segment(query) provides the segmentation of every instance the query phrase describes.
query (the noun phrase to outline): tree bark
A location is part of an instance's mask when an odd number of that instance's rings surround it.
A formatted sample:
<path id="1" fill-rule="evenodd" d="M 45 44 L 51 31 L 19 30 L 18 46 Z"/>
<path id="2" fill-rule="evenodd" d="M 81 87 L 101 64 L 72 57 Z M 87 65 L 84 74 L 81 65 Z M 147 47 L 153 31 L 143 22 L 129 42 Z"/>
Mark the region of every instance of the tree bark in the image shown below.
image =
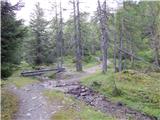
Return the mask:
<path id="1" fill-rule="evenodd" d="M 76 0 L 73 0 L 73 4 L 74 14 L 74 25 L 75 33 L 74 37 L 75 41 L 76 53 L 76 70 L 78 71 L 82 71 L 82 49 L 81 36 L 80 23 L 80 19 L 79 4 L 79 0 L 76 1 L 76 4 L 75 1 Z M 76 13 L 77 11 L 77 15 L 76 17 Z"/>
<path id="2" fill-rule="evenodd" d="M 63 59 L 64 49 L 63 50 L 64 46 L 63 35 L 63 24 L 62 26 L 63 23 L 62 18 L 62 14 L 61 1 L 60 4 L 60 23 L 59 27 L 60 25 L 59 37 L 60 47 L 59 45 L 60 49 L 59 47 L 60 51 L 60 54 L 59 52 L 60 56 L 59 55 L 60 58 L 60 67 L 62 68 L 63 63 Z"/>
<path id="3" fill-rule="evenodd" d="M 123 19 L 120 24 L 120 37 L 119 48 L 122 49 L 123 49 L 123 40 L 122 39 L 123 33 L 122 29 Z M 118 63 L 119 61 L 119 63 L 118 67 L 120 72 L 121 70 L 122 72 L 122 53 L 119 49 L 119 57 L 118 55 L 119 59 Z"/>
<path id="4" fill-rule="evenodd" d="M 117 45 L 116 47 L 117 42 L 116 44 L 117 39 L 116 34 L 116 17 L 114 13 L 114 25 L 115 29 L 114 34 L 114 72 L 117 72 L 116 61 L 116 53 Z"/>
<path id="5" fill-rule="evenodd" d="M 107 56 L 108 52 L 108 39 L 109 41 L 108 32 L 107 26 L 106 24 L 107 22 L 106 17 L 107 19 L 106 6 L 106 0 L 103 2 L 103 10 L 101 7 L 99 0 L 98 1 L 98 12 L 100 24 L 101 32 L 101 45 L 102 59 L 102 71 L 104 74 L 107 70 L 107 58 L 108 54 Z"/>

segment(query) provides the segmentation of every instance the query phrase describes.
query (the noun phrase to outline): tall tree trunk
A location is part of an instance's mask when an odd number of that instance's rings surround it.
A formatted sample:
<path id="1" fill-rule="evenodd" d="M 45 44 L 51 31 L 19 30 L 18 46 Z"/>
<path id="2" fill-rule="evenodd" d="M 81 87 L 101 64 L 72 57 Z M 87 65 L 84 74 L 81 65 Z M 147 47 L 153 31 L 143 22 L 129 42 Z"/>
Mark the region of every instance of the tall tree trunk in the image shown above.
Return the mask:
<path id="1" fill-rule="evenodd" d="M 123 47 L 123 39 L 122 41 L 123 31 L 122 29 L 123 19 L 120 24 L 120 37 L 119 48 L 122 49 Z M 122 53 L 119 49 L 119 62 L 118 60 L 119 64 L 118 67 L 120 72 L 121 70 L 122 72 Z"/>
<path id="2" fill-rule="evenodd" d="M 159 61 L 159 45 L 158 40 L 155 39 L 154 42 L 154 54 L 155 64 L 158 66 L 160 66 Z"/>
<path id="3" fill-rule="evenodd" d="M 79 4 L 79 0 L 77 0 L 77 42 L 78 46 L 77 51 L 77 71 L 82 71 L 82 49 L 81 36 L 80 22 L 80 17 Z"/>
<path id="4" fill-rule="evenodd" d="M 58 22 L 58 18 L 57 7 L 57 3 L 55 3 L 55 21 L 56 25 L 55 30 L 56 28 L 56 58 L 57 68 L 59 68 L 60 67 L 59 62 L 59 39 L 58 41 L 59 37 L 59 33 Z"/>
<path id="5" fill-rule="evenodd" d="M 74 33 L 75 31 L 74 40 L 75 38 L 75 42 L 76 46 L 75 44 L 76 50 L 76 70 L 78 71 L 82 71 L 82 49 L 81 36 L 80 23 L 80 19 L 79 4 L 79 0 L 76 1 L 76 4 L 75 1 L 76 0 L 73 0 L 74 15 L 74 26 L 75 30 Z M 77 15 L 76 17 L 76 13 L 77 11 Z M 76 8 L 77 6 L 77 10 Z"/>
<path id="6" fill-rule="evenodd" d="M 42 54 L 41 56 L 42 49 L 40 37 L 40 35 L 41 34 L 37 33 L 37 38 L 35 39 L 37 39 L 36 43 L 37 41 L 36 51 L 36 55 L 35 64 L 38 65 L 42 64 Z"/>
<path id="7" fill-rule="evenodd" d="M 99 0 L 98 1 L 98 11 L 100 24 L 101 32 L 101 44 L 102 58 L 102 71 L 104 74 L 107 70 L 107 58 L 108 54 L 107 56 L 108 52 L 107 50 L 108 48 L 108 42 L 109 38 L 108 35 L 108 31 L 106 23 L 107 22 L 106 17 L 107 19 L 106 15 L 107 17 L 106 8 L 106 0 L 104 1 L 103 6 L 103 10 L 101 7 Z"/>
<path id="8" fill-rule="evenodd" d="M 64 47 L 63 34 L 63 28 L 62 24 L 63 24 L 62 18 L 62 14 L 61 1 L 60 4 L 60 23 L 59 28 L 60 26 L 59 36 L 59 40 L 60 46 L 59 44 L 60 49 L 59 47 L 60 51 L 59 55 L 60 54 L 59 58 L 60 56 L 60 67 L 62 67 L 63 61 Z"/>
<path id="9" fill-rule="evenodd" d="M 116 44 L 117 39 L 116 34 L 116 16 L 115 15 L 117 14 L 114 14 L 114 28 L 115 26 L 114 35 L 114 72 L 117 72 L 116 61 L 116 51 L 117 45 L 116 47 L 117 42 Z"/>

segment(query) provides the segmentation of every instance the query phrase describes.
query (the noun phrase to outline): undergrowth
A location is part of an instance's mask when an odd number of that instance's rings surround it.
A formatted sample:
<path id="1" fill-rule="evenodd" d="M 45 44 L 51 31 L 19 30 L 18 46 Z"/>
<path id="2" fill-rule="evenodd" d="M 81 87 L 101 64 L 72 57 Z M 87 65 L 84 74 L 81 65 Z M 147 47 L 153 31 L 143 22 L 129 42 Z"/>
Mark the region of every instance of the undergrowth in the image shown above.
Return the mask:
<path id="1" fill-rule="evenodd" d="M 112 70 L 110 70 L 105 74 L 103 74 L 99 72 L 93 75 L 91 75 L 83 79 L 82 80 L 82 84 L 83 84 L 92 88 L 97 91 L 98 91 L 109 98 L 113 101 L 118 102 L 116 101 L 120 101 L 122 102 L 128 106 L 140 111 L 141 111 L 152 116 L 159 117 L 160 117 L 160 73 L 156 73 L 154 72 L 146 74 L 147 73 L 142 73 L 137 71 L 129 70 L 118 73 L 113 73 Z M 116 92 L 121 93 L 116 95 L 114 94 L 115 90 L 115 87 L 114 82 L 115 82 L 117 89 L 116 87 Z M 96 81 L 96 85 L 95 83 Z"/>

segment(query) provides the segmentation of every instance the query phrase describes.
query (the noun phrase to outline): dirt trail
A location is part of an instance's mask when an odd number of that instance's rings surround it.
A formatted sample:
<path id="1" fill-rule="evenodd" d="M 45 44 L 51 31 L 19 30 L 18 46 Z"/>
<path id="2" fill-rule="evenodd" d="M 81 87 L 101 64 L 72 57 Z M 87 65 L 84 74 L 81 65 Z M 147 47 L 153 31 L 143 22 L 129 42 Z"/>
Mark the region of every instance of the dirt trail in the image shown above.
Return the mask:
<path id="1" fill-rule="evenodd" d="M 42 83 L 38 83 L 29 85 L 26 86 L 21 88 L 17 88 L 13 85 L 9 86 L 8 89 L 12 91 L 19 97 L 20 101 L 19 106 L 20 106 L 19 110 L 14 119 L 15 120 L 50 120 L 51 115 L 57 111 L 60 107 L 61 106 L 56 105 L 52 106 L 48 105 L 47 99 L 43 96 L 43 91 L 46 89 L 40 84 Z"/>

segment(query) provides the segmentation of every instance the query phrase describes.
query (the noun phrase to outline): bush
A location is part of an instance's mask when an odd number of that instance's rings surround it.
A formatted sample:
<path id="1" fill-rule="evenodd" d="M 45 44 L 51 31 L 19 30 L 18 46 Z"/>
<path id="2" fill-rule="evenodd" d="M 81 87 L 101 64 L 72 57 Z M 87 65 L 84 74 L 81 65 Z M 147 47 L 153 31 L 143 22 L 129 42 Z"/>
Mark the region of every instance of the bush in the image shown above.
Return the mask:
<path id="1" fill-rule="evenodd" d="M 112 91 L 112 94 L 115 98 L 117 96 L 121 96 L 122 95 L 122 91 L 116 87 L 114 87 Z"/>
<path id="2" fill-rule="evenodd" d="M 89 56 L 85 56 L 83 60 L 84 62 L 89 63 L 95 61 L 95 58 L 91 55 L 87 55 Z"/>
<path id="3" fill-rule="evenodd" d="M 19 68 L 21 69 L 30 67 L 30 66 L 26 61 L 22 61 L 20 64 Z"/>
<path id="4" fill-rule="evenodd" d="M 9 78 L 7 77 L 11 76 L 14 70 L 14 67 L 16 67 L 12 64 L 7 63 L 3 63 L 1 67 L 1 75 L 2 79 Z"/>
<path id="5" fill-rule="evenodd" d="M 151 50 L 147 50 L 149 51 L 142 51 L 138 53 L 138 57 L 139 56 L 148 61 L 148 62 L 152 62 L 153 60 L 153 55 Z"/>
<path id="6" fill-rule="evenodd" d="M 99 89 L 100 88 L 102 84 L 98 82 L 94 81 L 93 82 L 91 86 L 94 88 L 98 88 Z"/>

